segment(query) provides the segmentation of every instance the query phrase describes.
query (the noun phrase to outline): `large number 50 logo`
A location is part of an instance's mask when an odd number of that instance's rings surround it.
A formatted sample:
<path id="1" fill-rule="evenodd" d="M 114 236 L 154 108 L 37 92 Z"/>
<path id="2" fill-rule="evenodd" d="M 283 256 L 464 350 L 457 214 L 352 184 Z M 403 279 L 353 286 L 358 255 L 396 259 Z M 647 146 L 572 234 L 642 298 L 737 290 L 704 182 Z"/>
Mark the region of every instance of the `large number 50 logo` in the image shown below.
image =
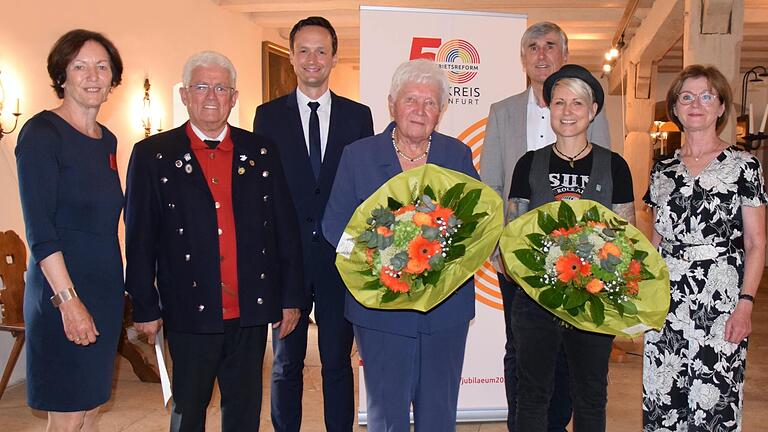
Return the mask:
<path id="1" fill-rule="evenodd" d="M 463 84 L 468 82 L 476 76 L 480 61 L 479 53 L 473 45 L 466 41 L 461 39 L 453 39 L 448 41 L 443 44 L 440 38 L 413 37 L 410 55 L 410 60 L 417 59 L 425 59 L 432 60 L 439 64 L 446 71 L 448 79 L 455 84 Z M 433 49 L 437 52 L 424 50 Z"/>

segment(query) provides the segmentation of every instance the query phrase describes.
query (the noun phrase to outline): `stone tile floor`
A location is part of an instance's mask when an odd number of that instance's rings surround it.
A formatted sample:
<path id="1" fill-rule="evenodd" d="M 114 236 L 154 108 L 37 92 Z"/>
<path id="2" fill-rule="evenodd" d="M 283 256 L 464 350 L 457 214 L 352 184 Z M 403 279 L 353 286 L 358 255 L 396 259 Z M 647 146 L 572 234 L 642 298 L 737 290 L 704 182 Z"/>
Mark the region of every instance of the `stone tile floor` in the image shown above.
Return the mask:
<path id="1" fill-rule="evenodd" d="M 163 432 L 168 430 L 169 414 L 163 407 L 160 385 L 139 382 L 126 360 L 118 359 L 113 398 L 102 409 L 100 424 L 101 432 Z M 753 316 L 754 329 L 748 356 L 747 382 L 745 386 L 745 407 L 743 432 L 760 432 L 768 430 L 768 392 L 763 391 L 768 387 L 768 285 L 768 275 L 763 282 Z M 625 363 L 611 363 L 609 378 L 608 431 L 641 431 L 641 375 L 642 359 L 638 353 L 627 354 Z M 24 385 L 20 384 L 9 388 L 0 400 L 0 432 L 23 432 L 42 431 L 45 427 L 45 413 L 34 411 L 26 406 Z M 316 328 L 310 327 L 310 346 L 307 357 L 305 373 L 304 415 L 302 431 L 319 432 L 324 430 L 322 419 L 322 398 L 319 357 L 316 346 Z M 467 423 L 458 425 L 457 432 L 499 432 L 507 430 L 504 423 Z M 208 418 L 208 431 L 220 431 L 220 414 L 218 395 L 214 395 Z M 269 421 L 269 385 L 265 384 L 261 431 L 273 430 Z M 270 353 L 265 363 L 265 377 L 269 376 Z M 357 365 L 357 357 L 353 356 L 352 362 Z"/>

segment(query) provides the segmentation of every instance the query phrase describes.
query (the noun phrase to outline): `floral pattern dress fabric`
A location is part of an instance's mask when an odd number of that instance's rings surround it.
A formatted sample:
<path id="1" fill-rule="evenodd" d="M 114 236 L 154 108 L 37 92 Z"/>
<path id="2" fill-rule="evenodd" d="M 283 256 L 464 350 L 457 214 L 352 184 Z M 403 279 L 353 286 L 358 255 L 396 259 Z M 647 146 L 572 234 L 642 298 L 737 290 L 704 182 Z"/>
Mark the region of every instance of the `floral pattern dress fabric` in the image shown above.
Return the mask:
<path id="1" fill-rule="evenodd" d="M 765 191 L 762 170 L 757 159 L 748 153 L 730 147 L 722 152 L 696 177 L 690 176 L 678 153 L 672 158 L 657 162 L 652 169 L 649 191 L 644 200 L 656 210 L 655 229 L 662 237 L 660 251 L 670 270 L 671 302 L 665 325 L 661 331 L 648 331 L 645 337 L 643 369 L 643 432 L 739 431 L 741 427 L 744 374 L 748 342 L 745 338 L 739 345 L 724 341 L 725 324 L 736 306 L 743 279 L 744 257 L 742 206 L 755 207 L 768 203 Z"/>

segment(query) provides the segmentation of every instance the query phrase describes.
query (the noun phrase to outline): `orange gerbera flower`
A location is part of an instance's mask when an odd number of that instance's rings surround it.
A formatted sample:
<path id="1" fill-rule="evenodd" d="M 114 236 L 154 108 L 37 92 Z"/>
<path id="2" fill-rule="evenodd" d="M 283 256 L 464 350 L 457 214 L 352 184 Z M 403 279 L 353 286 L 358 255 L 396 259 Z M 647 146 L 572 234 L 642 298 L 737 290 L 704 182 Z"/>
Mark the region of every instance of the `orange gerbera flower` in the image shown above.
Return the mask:
<path id="1" fill-rule="evenodd" d="M 629 276 L 639 276 L 641 273 L 641 267 L 642 269 L 641 263 L 634 259 L 632 259 L 629 264 L 628 266 L 627 273 Z"/>
<path id="2" fill-rule="evenodd" d="M 586 290 L 590 293 L 592 294 L 596 294 L 604 289 L 604 283 L 600 280 L 596 278 L 590 281 L 586 286 Z"/>
<path id="3" fill-rule="evenodd" d="M 393 213 L 395 216 L 403 214 L 409 211 L 411 211 L 415 210 L 415 205 L 408 205 L 403 207 L 402 207 L 394 211 L 393 212 Z"/>
<path id="4" fill-rule="evenodd" d="M 626 281 L 627 289 L 627 293 L 631 295 L 637 295 L 639 291 L 639 284 L 637 280 L 628 280 Z"/>
<path id="5" fill-rule="evenodd" d="M 604 260 L 608 258 L 608 255 L 613 255 L 617 257 L 621 257 L 621 252 L 620 248 L 611 242 L 606 242 L 600 250 L 598 255 L 601 260 Z"/>
<path id="6" fill-rule="evenodd" d="M 408 292 L 410 288 L 406 282 L 402 280 L 399 276 L 395 276 L 391 275 L 397 273 L 390 267 L 382 267 L 380 274 L 380 279 L 384 285 L 386 287 L 395 292 Z"/>
<path id="7" fill-rule="evenodd" d="M 415 225 L 420 226 L 425 226 L 423 225 L 434 227 L 436 226 L 432 218 L 429 214 L 420 212 L 416 212 L 412 217 L 412 221 Z"/>
<path id="8" fill-rule="evenodd" d="M 558 279 L 563 282 L 566 283 L 578 278 L 578 276 L 588 276 L 592 273 L 589 264 L 582 263 L 582 260 L 575 253 L 570 252 L 558 259 L 555 264 L 555 268 L 558 274 Z"/>
<path id="9" fill-rule="evenodd" d="M 452 209 L 448 208 L 437 206 L 435 210 L 429 213 L 437 225 L 441 221 L 447 224 L 448 220 L 454 214 Z"/>
<path id="10" fill-rule="evenodd" d="M 434 255 L 442 252 L 442 247 L 438 241 L 431 241 L 419 235 L 411 241 L 408 247 L 408 251 L 409 261 L 417 261 L 413 264 L 414 268 L 418 264 L 420 268 L 430 269 L 429 263 L 429 259 Z"/>
<path id="11" fill-rule="evenodd" d="M 553 237 L 566 236 L 573 234 L 575 234 L 581 231 L 581 227 L 577 226 L 573 226 L 575 227 L 567 228 L 569 229 L 561 228 L 557 229 L 553 231 L 552 230 L 551 236 Z"/>
<path id="12" fill-rule="evenodd" d="M 385 236 L 385 237 L 390 236 L 393 234 L 392 230 L 385 226 L 378 226 L 376 230 L 377 234 Z"/>

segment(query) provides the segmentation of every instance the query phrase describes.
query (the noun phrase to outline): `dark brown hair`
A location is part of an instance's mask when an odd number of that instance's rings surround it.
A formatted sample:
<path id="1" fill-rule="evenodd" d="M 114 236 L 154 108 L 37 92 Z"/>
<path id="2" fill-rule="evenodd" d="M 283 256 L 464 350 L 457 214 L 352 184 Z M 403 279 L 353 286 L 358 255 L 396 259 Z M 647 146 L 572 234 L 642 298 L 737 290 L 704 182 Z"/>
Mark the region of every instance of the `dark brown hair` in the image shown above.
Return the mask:
<path id="1" fill-rule="evenodd" d="M 730 85 L 728 81 L 722 73 L 714 66 L 695 64 L 687 67 L 682 71 L 679 74 L 672 83 L 668 91 L 666 100 L 667 114 L 668 118 L 677 125 L 680 130 L 684 132 L 684 127 L 675 113 L 674 107 L 683 84 L 687 79 L 703 77 L 707 79 L 709 88 L 717 93 L 719 101 L 725 108 L 724 113 L 716 120 L 716 129 L 718 133 L 727 122 L 732 102 L 732 93 Z"/>
<path id="2" fill-rule="evenodd" d="M 293 51 L 295 38 L 296 33 L 304 27 L 309 26 L 318 26 L 326 29 L 330 34 L 332 41 L 332 55 L 336 55 L 338 46 L 338 42 L 337 35 L 334 28 L 326 18 L 317 16 L 311 16 L 297 22 L 292 29 L 289 36 L 289 40 L 290 50 Z"/>
<path id="3" fill-rule="evenodd" d="M 52 82 L 52 86 L 60 99 L 64 98 L 64 92 L 63 85 L 67 80 L 66 69 L 86 42 L 93 41 L 102 45 L 107 52 L 109 57 L 112 74 L 111 86 L 116 88 L 121 82 L 121 77 L 123 69 L 122 61 L 119 53 L 114 44 L 101 33 L 81 29 L 77 29 L 68 32 L 59 38 L 52 48 L 48 56 L 47 63 L 47 69 Z"/>

